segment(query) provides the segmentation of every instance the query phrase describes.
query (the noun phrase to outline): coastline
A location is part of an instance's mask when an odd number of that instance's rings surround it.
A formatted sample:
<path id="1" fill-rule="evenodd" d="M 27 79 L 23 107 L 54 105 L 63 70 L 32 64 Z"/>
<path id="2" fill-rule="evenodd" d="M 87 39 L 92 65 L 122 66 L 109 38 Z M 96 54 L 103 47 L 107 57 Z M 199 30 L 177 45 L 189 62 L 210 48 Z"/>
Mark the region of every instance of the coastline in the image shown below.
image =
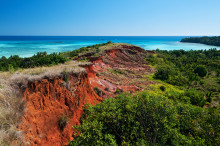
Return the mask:
<path id="1" fill-rule="evenodd" d="M 103 42 L 111 41 L 115 43 L 120 42 L 129 44 L 133 44 L 142 48 L 146 50 L 155 50 L 159 48 L 161 50 L 198 50 L 203 50 L 207 49 L 214 48 L 220 49 L 220 47 L 216 47 L 202 44 L 188 43 L 180 43 L 181 38 L 185 37 L 176 36 L 170 37 L 172 36 L 154 36 L 152 37 L 148 36 L 144 37 L 138 36 L 133 37 L 133 36 L 128 37 L 120 36 L 121 37 L 115 36 L 102 36 L 92 37 L 88 36 L 70 37 L 43 37 L 33 37 L 29 38 L 27 37 L 23 38 L 16 37 L 16 39 L 0 39 L 0 57 L 4 56 L 8 58 L 12 55 L 18 55 L 21 57 L 30 57 L 38 52 L 45 52 L 45 50 L 48 54 L 55 53 L 60 53 L 74 50 L 96 44 L 105 43 Z M 61 42 L 63 43 L 56 43 Z"/>

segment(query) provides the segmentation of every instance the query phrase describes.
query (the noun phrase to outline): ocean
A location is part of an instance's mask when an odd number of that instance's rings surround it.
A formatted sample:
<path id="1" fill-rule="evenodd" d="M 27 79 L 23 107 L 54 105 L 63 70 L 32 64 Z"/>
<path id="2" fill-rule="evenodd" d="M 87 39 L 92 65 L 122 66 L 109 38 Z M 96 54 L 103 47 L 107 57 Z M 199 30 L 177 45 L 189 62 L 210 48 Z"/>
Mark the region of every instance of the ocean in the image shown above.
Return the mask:
<path id="1" fill-rule="evenodd" d="M 104 43 L 108 41 L 132 44 L 139 46 L 147 50 L 154 50 L 158 49 L 165 50 L 177 50 L 181 49 L 186 50 L 197 50 L 215 48 L 220 49 L 220 47 L 204 45 L 203 44 L 185 43 L 181 43 L 180 40 L 189 36 L 0 36 L 0 57 L 4 56 L 9 57 L 12 55 L 18 55 L 21 57 L 29 57 L 39 52 L 47 52 L 47 53 L 71 51 L 83 47 L 100 43 Z"/>

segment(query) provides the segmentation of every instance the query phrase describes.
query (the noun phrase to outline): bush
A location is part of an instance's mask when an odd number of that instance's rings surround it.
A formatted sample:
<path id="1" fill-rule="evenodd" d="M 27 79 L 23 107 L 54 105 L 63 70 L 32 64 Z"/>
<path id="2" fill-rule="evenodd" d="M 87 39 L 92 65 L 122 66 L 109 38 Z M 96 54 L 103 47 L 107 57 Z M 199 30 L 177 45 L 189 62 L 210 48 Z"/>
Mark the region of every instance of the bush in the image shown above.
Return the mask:
<path id="1" fill-rule="evenodd" d="M 31 57 L 25 58 L 21 58 L 17 55 L 12 56 L 7 59 L 7 58 L 3 56 L 4 57 L 0 58 L 0 71 L 13 71 L 18 69 L 19 68 L 31 68 L 41 66 L 48 66 L 57 64 L 66 62 L 67 60 L 67 58 L 63 57 L 63 56 L 56 53 L 50 54 L 49 55 L 45 52 L 40 52 Z"/>
<path id="2" fill-rule="evenodd" d="M 118 87 L 114 93 L 115 94 L 119 94 L 123 92 L 123 89 L 120 89 Z"/>
<path id="3" fill-rule="evenodd" d="M 185 96 L 190 97 L 190 100 L 191 104 L 203 107 L 205 103 L 203 92 L 202 94 L 201 92 L 194 89 L 190 89 L 186 91 L 185 92 Z"/>
<path id="4" fill-rule="evenodd" d="M 63 130 L 67 124 L 69 119 L 68 118 L 64 113 L 59 119 L 58 121 L 58 125 L 61 131 L 62 130 Z"/>
<path id="5" fill-rule="evenodd" d="M 108 92 L 110 91 L 109 88 L 106 87 L 104 90 Z"/>
<path id="6" fill-rule="evenodd" d="M 194 73 L 196 73 L 201 77 L 205 77 L 206 76 L 208 72 L 206 68 L 203 66 L 200 65 L 196 67 L 194 71 Z"/>
<path id="7" fill-rule="evenodd" d="M 97 87 L 95 87 L 94 90 L 98 96 L 101 96 L 101 92 L 102 93 L 100 89 Z"/>
<path id="8" fill-rule="evenodd" d="M 84 120 L 83 118 L 83 126 L 75 126 L 76 130 L 80 131 L 81 135 L 76 137 L 69 145 L 135 145 L 139 142 L 152 145 L 159 144 L 166 144 L 167 140 L 175 135 L 170 133 L 175 132 L 170 129 L 175 126 L 177 121 L 176 116 L 176 111 L 172 104 L 166 98 L 162 97 L 154 97 L 144 94 L 133 98 L 128 95 L 122 95 L 116 96 L 116 99 L 110 98 L 97 105 L 96 107 L 90 107 L 84 112 L 88 114 Z M 162 120 L 167 118 L 167 121 Z"/>
<path id="9" fill-rule="evenodd" d="M 69 80 L 69 75 L 66 71 L 65 69 L 62 73 L 63 76 L 63 80 L 66 82 L 70 81 Z"/>
<path id="10" fill-rule="evenodd" d="M 166 66 L 161 66 L 159 67 L 158 67 L 156 72 L 154 76 L 155 79 L 165 80 L 169 79 L 169 78 L 171 71 L 170 67 Z"/>
<path id="11" fill-rule="evenodd" d="M 163 96 L 154 94 L 150 94 L 147 92 L 143 92 L 134 96 L 123 94 L 118 95 L 116 98 L 111 98 L 107 99 L 95 106 L 86 106 L 88 107 L 83 109 L 85 114 L 82 119 L 82 124 L 78 126 L 74 126 L 74 129 L 80 133 L 75 133 L 75 138 L 68 145 L 143 145 L 211 145 L 209 144 L 219 145 L 219 121 L 220 115 L 218 110 L 212 109 L 204 109 L 200 107 L 189 104 L 177 103 Z"/>
<path id="12" fill-rule="evenodd" d="M 177 77 L 177 79 L 181 78 L 177 75 L 179 75 L 179 73 L 176 69 L 176 68 L 173 67 L 168 65 L 162 65 L 160 66 L 159 67 L 158 65 L 157 70 L 154 76 L 155 79 L 159 79 L 163 81 L 170 82 L 172 82 L 172 80 L 176 80 Z"/>
<path id="13" fill-rule="evenodd" d="M 208 92 L 206 95 L 206 101 L 209 103 L 213 102 L 212 101 L 212 92 Z"/>
<path id="14" fill-rule="evenodd" d="M 166 89 L 165 86 L 160 86 L 160 90 L 163 91 L 167 90 Z"/>

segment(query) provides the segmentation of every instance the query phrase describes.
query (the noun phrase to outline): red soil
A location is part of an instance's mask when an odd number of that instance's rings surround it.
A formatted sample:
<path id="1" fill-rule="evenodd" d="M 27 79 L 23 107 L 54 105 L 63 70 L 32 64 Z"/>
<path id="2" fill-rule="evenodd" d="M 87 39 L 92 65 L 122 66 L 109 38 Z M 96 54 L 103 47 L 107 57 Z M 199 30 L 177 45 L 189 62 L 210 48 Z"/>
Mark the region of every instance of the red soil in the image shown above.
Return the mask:
<path id="1" fill-rule="evenodd" d="M 72 126 L 75 125 L 80 124 L 79 120 L 83 112 L 82 108 L 85 103 L 90 103 L 94 105 L 100 102 L 101 98 L 97 96 L 91 87 L 88 81 L 87 75 L 83 74 L 78 76 L 70 75 L 69 85 L 60 78 L 43 79 L 43 80 L 34 82 L 29 84 L 28 88 L 24 91 L 24 99 L 26 102 L 26 112 L 22 119 L 22 122 L 19 128 L 24 132 L 25 138 L 27 142 L 32 145 L 64 145 L 68 143 L 72 138 L 73 130 Z M 68 115 L 69 121 L 65 128 L 62 131 L 58 126 L 58 120 L 63 114 Z"/>
<path id="2" fill-rule="evenodd" d="M 137 83 L 129 84 L 129 81 L 131 81 L 131 78 L 128 77 L 126 78 L 115 77 L 109 70 L 109 69 L 113 69 L 128 70 L 138 72 L 150 72 L 150 67 L 148 66 L 146 61 L 140 56 L 146 56 L 147 52 L 148 54 L 152 54 L 155 52 L 150 51 L 146 51 L 138 47 L 132 46 L 128 46 L 124 45 L 120 48 L 116 48 L 108 50 L 104 50 L 106 51 L 99 57 L 91 58 L 88 54 L 87 58 L 94 64 L 91 66 L 84 66 L 86 69 L 89 75 L 89 79 L 90 83 L 93 88 L 98 87 L 101 92 L 101 97 L 104 98 L 113 97 L 115 96 L 114 92 L 115 92 L 117 88 L 126 92 L 134 93 L 140 90 L 142 89 L 136 85 Z M 116 84 L 117 80 L 123 82 L 120 84 Z M 143 84 L 151 84 L 150 82 L 146 82 Z M 136 75 L 133 79 L 138 78 Z M 103 72 L 106 75 L 102 75 Z"/>

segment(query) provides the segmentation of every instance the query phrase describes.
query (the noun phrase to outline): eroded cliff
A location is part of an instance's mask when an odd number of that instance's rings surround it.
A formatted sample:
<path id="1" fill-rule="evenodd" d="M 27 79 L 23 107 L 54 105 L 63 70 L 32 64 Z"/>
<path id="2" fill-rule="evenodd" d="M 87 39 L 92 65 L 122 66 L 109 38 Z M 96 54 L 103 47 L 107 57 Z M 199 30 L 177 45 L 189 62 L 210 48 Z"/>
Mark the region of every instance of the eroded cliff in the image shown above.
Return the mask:
<path id="1" fill-rule="evenodd" d="M 90 85 L 88 81 L 88 77 L 86 73 L 81 73 L 79 74 L 70 74 L 66 81 L 61 77 L 59 77 L 44 79 L 30 83 L 28 85 L 24 93 L 24 99 L 26 103 L 26 112 L 22 119 L 22 123 L 19 127 L 25 134 L 25 139 L 33 145 L 62 145 L 67 144 L 70 139 L 72 139 L 73 130 L 72 126 L 75 125 L 80 124 L 79 120 L 83 112 L 82 108 L 87 102 L 94 105 L 100 102 L 101 100 L 93 90 Z M 59 126 L 58 122 L 62 115 L 66 115 L 69 119 L 67 125 L 62 130 Z"/>

